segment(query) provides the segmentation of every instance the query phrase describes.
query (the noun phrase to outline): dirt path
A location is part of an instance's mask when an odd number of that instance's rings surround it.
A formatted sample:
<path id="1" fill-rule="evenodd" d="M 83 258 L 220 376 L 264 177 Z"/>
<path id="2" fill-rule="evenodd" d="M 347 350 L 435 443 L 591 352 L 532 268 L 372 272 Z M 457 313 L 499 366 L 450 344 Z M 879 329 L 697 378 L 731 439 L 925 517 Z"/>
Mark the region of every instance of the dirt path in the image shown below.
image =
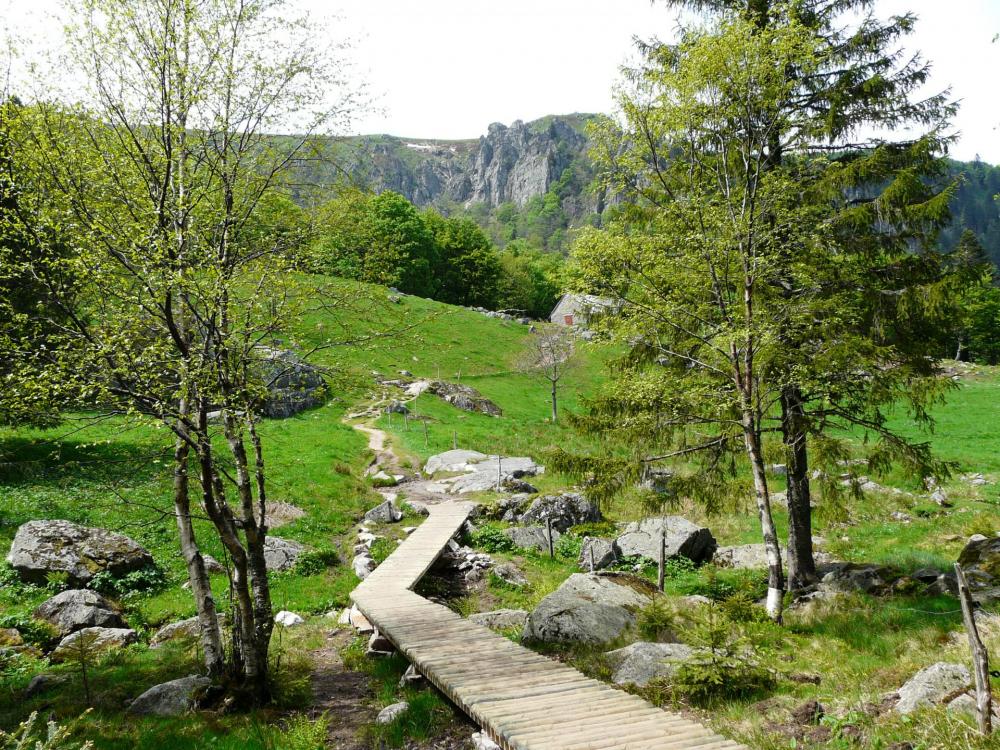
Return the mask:
<path id="1" fill-rule="evenodd" d="M 327 739 L 327 747 L 333 750 L 367 750 L 362 735 L 363 728 L 374 720 L 376 711 L 371 707 L 367 674 L 347 670 L 340 656 L 340 650 L 350 642 L 352 636 L 349 631 L 338 630 L 330 633 L 323 647 L 313 652 L 314 666 L 311 681 L 313 700 L 310 713 L 314 719 L 326 713 L 329 724 Z"/>

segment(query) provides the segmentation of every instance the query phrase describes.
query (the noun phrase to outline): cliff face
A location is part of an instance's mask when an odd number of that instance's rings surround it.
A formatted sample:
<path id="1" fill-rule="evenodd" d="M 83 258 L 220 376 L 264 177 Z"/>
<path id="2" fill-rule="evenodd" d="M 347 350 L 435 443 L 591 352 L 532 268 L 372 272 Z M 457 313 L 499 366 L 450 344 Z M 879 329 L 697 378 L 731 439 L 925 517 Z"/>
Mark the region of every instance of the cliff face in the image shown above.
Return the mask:
<path id="1" fill-rule="evenodd" d="M 582 125 L 589 116 L 551 117 L 531 123 L 516 121 L 508 127 L 498 123 L 490 125 L 487 134 L 476 141 L 414 141 L 387 136 L 358 139 L 354 145 L 351 171 L 355 178 L 377 191 L 394 190 L 418 205 L 430 205 L 448 202 L 466 205 L 481 203 L 493 208 L 505 203 L 512 203 L 521 207 L 534 196 L 543 195 L 573 161 L 583 155 L 587 147 Z"/>

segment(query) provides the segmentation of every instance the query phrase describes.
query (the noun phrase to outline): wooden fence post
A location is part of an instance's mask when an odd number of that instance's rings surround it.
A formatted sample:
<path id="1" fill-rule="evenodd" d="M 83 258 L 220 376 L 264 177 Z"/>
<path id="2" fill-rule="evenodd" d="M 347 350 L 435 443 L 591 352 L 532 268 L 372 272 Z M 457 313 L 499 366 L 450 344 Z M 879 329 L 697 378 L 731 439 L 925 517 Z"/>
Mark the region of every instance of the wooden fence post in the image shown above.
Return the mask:
<path id="1" fill-rule="evenodd" d="M 963 571 L 959 563 L 954 563 L 964 623 L 968 636 L 975 674 L 977 719 L 980 732 L 984 735 L 989 735 L 992 730 L 992 701 L 988 657 L 988 653 L 979 635 L 973 612 L 973 600 Z"/>
<path id="2" fill-rule="evenodd" d="M 595 569 L 594 545 L 592 540 L 589 546 L 589 553 L 590 573 L 593 574 Z"/>
<path id="3" fill-rule="evenodd" d="M 658 591 L 663 592 L 665 588 L 665 548 L 666 544 L 665 539 L 665 531 L 662 531 L 658 548 Z"/>
<path id="4" fill-rule="evenodd" d="M 453 450 L 457 450 L 457 430 L 453 430 Z"/>
<path id="5" fill-rule="evenodd" d="M 548 547 L 550 558 L 554 559 L 554 545 L 553 538 L 552 521 L 549 517 L 546 521 Z"/>

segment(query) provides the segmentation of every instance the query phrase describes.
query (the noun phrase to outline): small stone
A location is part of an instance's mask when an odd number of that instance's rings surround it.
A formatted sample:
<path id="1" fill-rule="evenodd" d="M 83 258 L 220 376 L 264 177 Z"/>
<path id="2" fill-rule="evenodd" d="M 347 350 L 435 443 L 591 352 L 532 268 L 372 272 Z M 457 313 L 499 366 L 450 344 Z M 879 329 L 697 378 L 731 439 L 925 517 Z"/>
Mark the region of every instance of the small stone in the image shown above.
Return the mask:
<path id="1" fill-rule="evenodd" d="M 416 684 L 422 682 L 425 678 L 416 669 L 411 663 L 402 675 L 398 684 L 401 689 L 409 685 Z"/>
<path id="2" fill-rule="evenodd" d="M 409 709 L 409 702 L 402 701 L 383 708 L 378 714 L 376 718 L 376 723 L 380 725 L 386 725 L 391 723 Z"/>
<path id="3" fill-rule="evenodd" d="M 301 616 L 293 612 L 284 610 L 277 613 L 275 617 L 275 623 L 287 628 L 295 627 L 304 623 L 305 621 Z"/>
<path id="4" fill-rule="evenodd" d="M 517 609 L 501 609 L 488 612 L 469 614 L 469 621 L 482 625 L 493 630 L 502 630 L 519 628 L 523 627 L 529 613 L 525 610 Z"/>
<path id="5" fill-rule="evenodd" d="M 76 631 L 62 639 L 56 648 L 50 655 L 50 660 L 54 662 L 69 661 L 74 661 L 84 638 L 90 642 L 85 647 L 87 653 L 91 655 L 123 647 L 138 641 L 138 635 L 134 630 L 127 628 L 114 628 L 92 627 Z"/>
<path id="6" fill-rule="evenodd" d="M 34 676 L 26 687 L 23 694 L 25 699 L 29 699 L 55 687 L 59 686 L 65 683 L 69 680 L 69 676 L 65 674 L 51 674 L 44 673 Z"/>
<path id="7" fill-rule="evenodd" d="M 403 515 L 395 506 L 391 500 L 387 500 L 367 512 L 364 517 L 366 521 L 383 524 L 396 522 L 402 519 Z"/>
<path id="8" fill-rule="evenodd" d="M 374 627 L 361 611 L 354 604 L 350 611 L 350 623 L 357 631 L 359 635 L 365 635 L 374 632 Z"/>
<path id="9" fill-rule="evenodd" d="M 356 555 L 353 560 L 352 565 L 354 572 L 358 578 L 363 580 L 375 570 L 376 564 L 374 560 L 367 553 Z"/>
<path id="10" fill-rule="evenodd" d="M 471 739 L 474 750 L 501 750 L 500 746 L 496 743 L 487 735 L 485 731 L 482 731 L 473 733 Z"/>

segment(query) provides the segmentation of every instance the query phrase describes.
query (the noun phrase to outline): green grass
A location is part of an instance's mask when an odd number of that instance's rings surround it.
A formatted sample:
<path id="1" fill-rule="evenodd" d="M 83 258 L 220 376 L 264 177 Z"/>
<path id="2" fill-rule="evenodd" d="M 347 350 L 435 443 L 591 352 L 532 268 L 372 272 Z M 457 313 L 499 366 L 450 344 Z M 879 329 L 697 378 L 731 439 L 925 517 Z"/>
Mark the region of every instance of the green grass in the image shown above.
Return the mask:
<path id="1" fill-rule="evenodd" d="M 357 581 L 350 568 L 353 523 L 379 499 L 361 475 L 370 458 L 364 436 L 343 423 L 345 415 L 383 392 L 372 380 L 372 370 L 391 378 L 406 369 L 419 378 L 443 379 L 472 385 L 505 410 L 500 419 L 462 412 L 432 396 L 423 395 L 410 406 L 427 424 L 384 415 L 378 421 L 413 470 L 430 455 L 453 446 L 539 458 L 547 446 L 585 449 L 594 445 L 565 424 L 550 423 L 546 383 L 513 367 L 530 334 L 524 326 L 410 296 L 390 305 L 382 288 L 342 286 L 357 291 L 351 310 L 338 316 L 317 309 L 288 338 L 305 349 L 336 339 L 360 340 L 356 346 L 321 349 L 316 358 L 333 375 L 334 395 L 329 405 L 262 426 L 272 498 L 306 509 L 307 516 L 273 533 L 338 555 L 340 563 L 273 576 L 274 607 L 315 615 L 342 606 Z M 932 712 L 912 722 L 864 716 L 859 708 L 899 686 L 912 672 L 934 660 L 965 660 L 966 645 L 950 636 L 960 621 L 950 598 L 854 598 L 836 610 L 820 608 L 789 615 L 787 628 L 753 623 L 755 639 L 769 648 L 781 674 L 822 673 L 820 686 L 780 680 L 769 709 L 740 699 L 719 704 L 702 718 L 758 748 L 790 747 L 767 727 L 783 720 L 788 707 L 817 697 L 840 722 L 858 722 L 872 748 L 910 739 L 927 748 L 989 748 L 998 744 L 974 739 L 966 724 Z M 76 414 L 50 430 L 0 429 L 0 555 L 5 554 L 18 525 L 33 518 L 61 518 L 125 532 L 149 549 L 167 581 L 160 590 L 125 597 L 128 621 L 144 633 L 194 612 L 170 511 L 170 440 L 166 432 L 143 420 Z M 303 630 L 289 631 L 275 647 L 284 662 L 279 679 L 282 710 L 220 719 L 201 716 L 177 721 L 124 719 L 120 706 L 150 685 L 198 670 L 196 652 L 131 647 L 100 663 L 94 674 L 96 706 L 80 730 L 101 748 L 151 747 L 322 748 L 322 723 L 309 723 L 293 710 L 308 700 L 303 684 L 308 651 L 321 643 L 322 619 L 316 618 Z M 997 484 L 975 489 L 956 478 L 946 485 L 956 506 L 948 510 L 928 506 L 914 478 L 893 473 L 878 482 L 910 491 L 915 495 L 876 494 L 835 502 L 817 495 L 816 533 L 825 538 L 823 549 L 840 558 L 889 564 L 905 572 L 922 566 L 947 570 L 969 534 L 999 529 Z M 941 457 L 958 463 L 961 472 L 979 471 L 1000 480 L 1000 372 L 985 367 L 934 410 L 936 430 L 927 437 Z M 406 698 L 412 711 L 388 727 L 371 730 L 368 743 L 397 747 L 434 737 L 454 726 L 454 710 L 430 688 L 397 688 L 404 661 L 358 659 L 359 641 L 344 658 L 370 676 L 376 708 Z M 10 728 L 36 708 L 67 720 L 85 709 L 72 668 L 21 657 L 0 662 L 0 727 Z M 464 614 L 503 607 L 530 609 L 577 569 L 575 547 L 567 542 L 553 561 L 543 554 L 497 551 L 495 560 L 515 562 L 530 582 L 519 590 L 490 579 L 484 590 L 451 605 Z M 674 566 L 667 571 L 667 595 L 702 594 L 721 599 L 734 592 L 761 594 L 763 573 Z M 760 534 L 750 497 L 712 516 L 686 502 L 673 511 L 709 526 L 721 544 L 757 542 Z M 562 414 L 576 411 L 607 375 L 604 366 L 612 352 L 598 344 L 581 344 L 580 363 L 559 388 Z M 0 613 L 21 622 L 57 588 L 19 586 L 1 577 Z M 34 674 L 49 670 L 70 675 L 68 686 L 22 702 L 21 691 Z M 555 655 L 602 679 L 610 675 L 595 649 L 555 650 Z M 392 553 L 403 526 L 419 521 L 410 517 L 389 529 L 374 551 L 379 558 Z M 640 516 L 642 508 L 627 499 L 604 510 L 612 521 Z M 531 480 L 542 492 L 566 489 L 570 479 L 551 472 Z M 222 560 L 222 550 L 207 524 L 198 522 L 204 550 Z M 900 413 L 892 423 L 916 438 L 918 430 Z M 217 601 L 226 607 L 225 577 L 213 579 Z M 910 524 L 891 520 L 895 509 L 912 515 Z M 784 535 L 788 518 L 779 508 L 775 520 Z M 372 335 L 383 328 L 398 331 L 392 338 Z M 656 573 L 648 567 L 639 573 L 652 581 Z M 835 737 L 830 747 L 848 747 Z M 668 694 L 648 696 L 673 702 Z"/>

